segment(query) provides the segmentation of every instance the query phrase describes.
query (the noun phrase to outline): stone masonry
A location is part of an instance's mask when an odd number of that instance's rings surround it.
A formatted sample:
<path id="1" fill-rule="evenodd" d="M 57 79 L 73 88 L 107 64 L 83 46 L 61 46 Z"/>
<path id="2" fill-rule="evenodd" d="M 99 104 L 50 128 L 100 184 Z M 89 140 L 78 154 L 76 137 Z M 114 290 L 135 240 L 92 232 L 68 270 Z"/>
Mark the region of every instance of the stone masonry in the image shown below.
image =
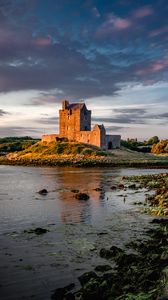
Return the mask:
<path id="1" fill-rule="evenodd" d="M 121 135 L 106 135 L 106 131 L 104 125 L 95 125 L 91 131 L 91 111 L 87 109 L 85 103 L 69 103 L 66 99 L 62 103 L 62 108 L 59 112 L 59 134 L 43 135 L 41 141 L 50 142 L 67 138 L 68 141 L 75 141 L 88 144 L 97 146 L 105 150 L 116 148 L 120 148 L 120 143 Z"/>

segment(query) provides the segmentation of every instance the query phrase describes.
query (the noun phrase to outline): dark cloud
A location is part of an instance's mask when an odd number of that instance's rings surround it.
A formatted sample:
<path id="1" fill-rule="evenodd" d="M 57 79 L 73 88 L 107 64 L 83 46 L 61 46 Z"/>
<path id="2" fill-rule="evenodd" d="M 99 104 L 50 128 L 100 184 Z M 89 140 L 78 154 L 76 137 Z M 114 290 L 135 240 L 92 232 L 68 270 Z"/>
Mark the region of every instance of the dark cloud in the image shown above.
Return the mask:
<path id="1" fill-rule="evenodd" d="M 32 100 L 32 104 L 39 105 L 54 101 L 58 101 L 62 98 L 74 99 L 95 97 L 105 95 L 116 95 L 121 88 L 119 84 L 128 82 L 146 84 L 167 79 L 168 59 L 166 55 L 167 43 L 166 37 L 167 29 L 166 1 L 159 0 L 152 4 L 142 0 L 141 4 L 127 3 L 125 13 L 121 10 L 122 1 L 108 4 L 107 8 L 96 1 L 88 2 L 84 4 L 74 0 L 74 10 L 71 10 L 71 6 L 66 0 L 59 3 L 53 1 L 52 5 L 45 1 L 40 2 L 33 0 L 15 1 L 4 1 L 0 0 L 0 92 L 4 92 L 24 90 L 39 90 L 48 91 L 57 89 L 52 99 L 44 95 Z M 37 11 L 38 7 L 42 13 L 43 19 Z M 157 10 L 161 14 L 156 17 Z M 61 18 L 57 18 L 58 13 Z"/>
<path id="2" fill-rule="evenodd" d="M 5 111 L 2 109 L 0 109 L 0 117 L 4 117 L 2 116 L 7 115 L 10 113 L 6 111 Z"/>
<path id="3" fill-rule="evenodd" d="M 151 120 L 158 120 L 157 123 L 158 125 L 165 124 L 165 123 L 164 119 L 168 119 L 168 113 L 163 113 L 159 114 L 153 113 L 153 114 L 149 112 L 149 110 L 142 108 L 128 108 L 124 109 L 120 108 L 122 109 L 113 109 L 113 113 L 111 117 L 96 118 L 94 117 L 93 119 L 94 123 L 109 123 L 114 124 L 112 123 L 127 124 L 150 124 Z M 116 113 L 115 115 L 113 114 Z M 158 122 L 159 120 L 159 124 Z"/>
<path id="4" fill-rule="evenodd" d="M 40 129 L 31 127 L 15 126 L 4 126 L 6 127 L 1 127 L 1 136 L 23 136 L 27 135 L 39 137 L 40 136 L 44 133 L 43 130 L 44 129 Z"/>
<path id="5" fill-rule="evenodd" d="M 43 117 L 40 119 L 35 121 L 38 123 L 43 124 L 48 124 L 49 126 L 49 124 L 53 125 L 53 126 L 58 124 L 59 118 L 57 117 Z"/>
<path id="6" fill-rule="evenodd" d="M 129 127 L 115 126 L 107 126 L 106 128 L 106 132 L 111 131 L 120 131 L 124 128 L 129 128 Z"/>
<path id="7" fill-rule="evenodd" d="M 147 113 L 147 110 L 143 108 L 123 108 L 125 109 L 120 108 L 118 109 L 113 109 L 114 112 L 121 114 L 125 114 L 130 115 L 130 114 L 136 116 L 142 115 L 141 116 Z"/>
<path id="8" fill-rule="evenodd" d="M 62 92 L 59 91 L 59 90 L 52 93 L 52 92 L 47 93 L 46 91 L 45 93 L 41 92 L 40 93 L 38 97 L 35 97 L 31 99 L 31 102 L 27 103 L 24 104 L 26 105 L 31 105 L 36 106 L 52 104 L 60 103 L 61 101 L 60 97 L 60 93 L 62 97 L 61 98 L 63 98 Z"/>

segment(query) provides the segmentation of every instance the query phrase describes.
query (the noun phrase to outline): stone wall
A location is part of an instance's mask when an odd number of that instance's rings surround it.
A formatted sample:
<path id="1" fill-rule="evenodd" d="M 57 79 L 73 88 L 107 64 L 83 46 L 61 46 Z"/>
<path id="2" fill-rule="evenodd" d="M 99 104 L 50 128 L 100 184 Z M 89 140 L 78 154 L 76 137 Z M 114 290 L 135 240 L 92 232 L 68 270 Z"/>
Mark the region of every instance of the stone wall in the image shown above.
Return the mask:
<path id="1" fill-rule="evenodd" d="M 81 131 L 90 131 L 91 129 L 91 111 L 87 110 L 85 104 L 84 106 L 81 110 L 79 109 L 69 109 L 64 102 L 63 107 L 63 109 L 59 110 L 59 127 L 60 129 L 59 134 L 66 137 L 70 140 L 75 140 L 76 134 L 80 132 Z M 65 110 L 64 108 L 65 106 Z"/>
<path id="2" fill-rule="evenodd" d="M 76 131 L 77 132 L 81 131 L 80 130 L 80 111 L 78 110 L 74 110 L 73 113 L 69 110 L 65 109 L 67 110 L 61 110 L 59 111 L 60 119 L 60 135 L 66 137 L 70 140 L 75 140 Z"/>
<path id="3" fill-rule="evenodd" d="M 60 136 L 57 134 L 51 134 L 49 135 L 43 135 L 42 138 L 42 142 L 50 143 L 51 142 L 55 142 L 57 137 L 59 138 Z"/>
<path id="4" fill-rule="evenodd" d="M 80 112 L 80 131 L 91 131 L 91 111 L 86 109 L 86 107 L 84 107 Z"/>
<path id="5" fill-rule="evenodd" d="M 119 135 L 106 135 L 106 147 L 107 151 L 109 148 L 109 150 L 111 149 L 120 148 L 120 146 L 121 136 Z"/>

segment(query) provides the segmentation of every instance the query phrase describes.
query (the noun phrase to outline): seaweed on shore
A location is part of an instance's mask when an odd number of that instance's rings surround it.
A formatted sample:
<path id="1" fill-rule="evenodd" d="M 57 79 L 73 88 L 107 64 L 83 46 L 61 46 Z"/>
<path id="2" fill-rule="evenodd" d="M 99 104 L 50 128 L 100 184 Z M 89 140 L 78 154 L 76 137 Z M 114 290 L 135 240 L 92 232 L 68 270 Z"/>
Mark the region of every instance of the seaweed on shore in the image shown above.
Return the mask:
<path id="1" fill-rule="evenodd" d="M 62 294 L 60 300 L 72 299 L 89 300 L 146 300 L 167 299 L 168 277 L 168 253 L 167 255 L 168 248 L 167 241 L 168 237 L 167 233 L 168 229 L 168 220 L 159 219 L 154 226 L 155 227 L 147 232 L 148 240 L 136 241 L 126 245 L 129 250 L 133 250 L 137 254 L 131 253 L 126 253 L 123 249 L 113 246 L 110 249 L 110 256 L 104 256 L 108 261 L 112 261 L 116 263 L 116 268 L 107 272 L 105 268 L 103 275 L 99 276 L 96 272 L 92 271 L 82 274 L 79 278 L 81 285 L 81 289 L 76 292 L 72 292 L 71 295 L 65 289 L 65 293 Z"/>
<path id="2" fill-rule="evenodd" d="M 149 213 L 153 215 L 162 216 L 168 216 L 168 174 L 166 173 L 163 173 L 159 174 L 144 175 L 136 176 L 130 176 L 122 178 L 128 181 L 139 182 L 140 186 L 145 188 L 150 191 L 154 191 L 154 193 L 152 194 L 147 194 L 145 199 L 147 206 L 144 211 Z"/>

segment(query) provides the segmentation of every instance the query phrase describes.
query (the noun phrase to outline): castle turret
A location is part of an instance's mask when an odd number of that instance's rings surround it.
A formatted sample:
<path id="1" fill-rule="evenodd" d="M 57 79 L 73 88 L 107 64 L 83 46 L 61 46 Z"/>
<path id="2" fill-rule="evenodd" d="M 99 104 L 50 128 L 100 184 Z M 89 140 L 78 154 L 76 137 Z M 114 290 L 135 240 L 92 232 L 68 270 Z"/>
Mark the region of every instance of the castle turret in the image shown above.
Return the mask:
<path id="1" fill-rule="evenodd" d="M 67 109 L 69 105 L 69 101 L 65 100 L 63 101 L 62 102 L 62 108 L 63 110 Z"/>

